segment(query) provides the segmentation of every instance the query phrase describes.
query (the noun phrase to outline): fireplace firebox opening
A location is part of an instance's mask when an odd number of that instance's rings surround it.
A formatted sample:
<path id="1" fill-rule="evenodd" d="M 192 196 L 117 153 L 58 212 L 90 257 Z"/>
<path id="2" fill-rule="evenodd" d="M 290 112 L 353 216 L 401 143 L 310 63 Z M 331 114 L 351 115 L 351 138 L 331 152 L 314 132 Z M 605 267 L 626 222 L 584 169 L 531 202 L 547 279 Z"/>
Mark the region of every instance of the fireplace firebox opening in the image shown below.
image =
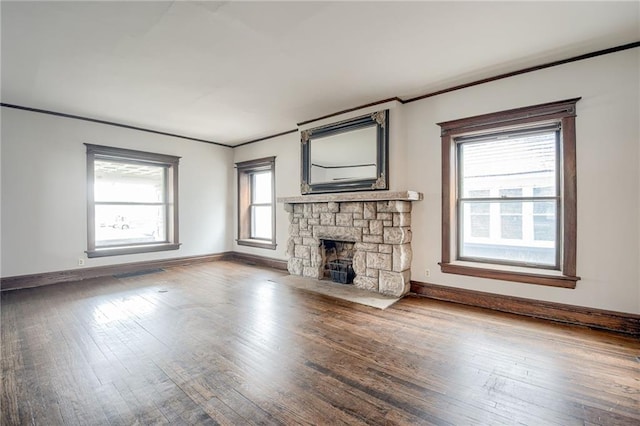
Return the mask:
<path id="1" fill-rule="evenodd" d="M 344 284 L 353 284 L 353 280 L 356 275 L 353 268 L 354 242 L 330 240 L 321 240 L 321 252 L 323 255 L 324 264 L 323 273 L 323 278 L 332 280 L 334 282 Z"/>

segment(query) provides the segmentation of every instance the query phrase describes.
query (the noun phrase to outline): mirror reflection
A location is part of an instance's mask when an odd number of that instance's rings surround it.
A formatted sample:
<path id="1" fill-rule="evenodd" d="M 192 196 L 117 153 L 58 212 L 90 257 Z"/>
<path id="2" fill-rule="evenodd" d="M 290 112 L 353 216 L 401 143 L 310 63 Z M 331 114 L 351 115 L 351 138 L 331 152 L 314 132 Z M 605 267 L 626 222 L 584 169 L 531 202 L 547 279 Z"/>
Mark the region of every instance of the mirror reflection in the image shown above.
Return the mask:
<path id="1" fill-rule="evenodd" d="M 377 178 L 376 158 L 377 154 L 376 145 L 376 126 L 364 128 L 331 136 L 317 138 L 310 141 L 310 153 L 312 161 L 310 165 L 310 184 L 329 183 L 338 181 L 368 179 L 373 179 Z"/>

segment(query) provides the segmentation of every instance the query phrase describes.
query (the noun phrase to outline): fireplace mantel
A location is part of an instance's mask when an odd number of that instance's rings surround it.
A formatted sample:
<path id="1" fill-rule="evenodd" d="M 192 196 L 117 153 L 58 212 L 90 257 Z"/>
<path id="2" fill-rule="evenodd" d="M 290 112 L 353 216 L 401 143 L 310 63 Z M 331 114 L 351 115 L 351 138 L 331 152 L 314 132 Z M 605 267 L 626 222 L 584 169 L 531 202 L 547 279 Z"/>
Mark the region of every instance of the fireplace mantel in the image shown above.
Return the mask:
<path id="1" fill-rule="evenodd" d="M 279 197 L 276 201 L 288 204 L 302 204 L 311 203 L 334 202 L 354 202 L 377 201 L 419 201 L 423 199 L 423 194 L 416 191 L 406 190 L 408 191 L 377 191 L 318 194 L 300 196 L 284 197 Z"/>

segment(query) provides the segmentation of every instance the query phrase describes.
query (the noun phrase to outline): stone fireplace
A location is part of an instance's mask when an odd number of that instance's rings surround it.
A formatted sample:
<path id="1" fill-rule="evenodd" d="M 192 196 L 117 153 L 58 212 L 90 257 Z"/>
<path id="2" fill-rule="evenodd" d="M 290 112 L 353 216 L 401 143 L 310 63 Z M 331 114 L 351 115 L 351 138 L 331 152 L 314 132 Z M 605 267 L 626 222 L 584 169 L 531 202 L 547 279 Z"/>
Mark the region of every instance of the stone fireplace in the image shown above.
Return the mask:
<path id="1" fill-rule="evenodd" d="M 422 194 L 412 191 L 393 192 L 378 191 L 372 192 L 324 194 L 279 198 L 278 202 L 283 202 L 289 215 L 289 234 L 287 250 L 289 274 L 321 279 L 325 277 L 327 257 L 325 241 L 352 243 L 352 258 L 354 275 L 353 284 L 359 288 L 395 296 L 402 296 L 410 290 L 410 269 L 412 256 L 411 239 L 411 214 L 412 202 L 422 200 Z"/>

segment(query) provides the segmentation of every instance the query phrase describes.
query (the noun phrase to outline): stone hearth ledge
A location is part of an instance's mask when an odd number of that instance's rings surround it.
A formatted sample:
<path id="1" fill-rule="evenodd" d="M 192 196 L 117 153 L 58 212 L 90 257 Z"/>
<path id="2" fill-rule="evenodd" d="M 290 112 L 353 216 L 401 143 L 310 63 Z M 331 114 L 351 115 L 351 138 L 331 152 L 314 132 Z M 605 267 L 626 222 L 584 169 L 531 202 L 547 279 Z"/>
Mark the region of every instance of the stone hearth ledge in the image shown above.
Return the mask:
<path id="1" fill-rule="evenodd" d="M 289 204 L 322 203 L 320 202 L 353 202 L 376 201 L 391 201 L 395 200 L 402 201 L 419 201 L 423 199 L 423 194 L 416 191 L 406 190 L 408 191 L 382 191 L 360 192 L 352 192 L 321 194 L 316 194 L 300 196 L 284 197 L 277 198 L 277 202 Z"/>
<path id="2" fill-rule="evenodd" d="M 412 202 L 422 200 L 422 194 L 414 191 L 380 192 L 365 192 L 318 194 L 295 197 L 278 198 L 289 214 L 289 236 L 287 244 L 288 268 L 290 274 L 321 280 L 324 274 L 325 254 L 322 244 L 323 239 L 354 242 L 353 268 L 356 274 L 354 281 L 355 287 L 366 290 L 396 297 L 401 297 L 409 291 L 412 253 L 411 242 L 411 218 Z"/>

